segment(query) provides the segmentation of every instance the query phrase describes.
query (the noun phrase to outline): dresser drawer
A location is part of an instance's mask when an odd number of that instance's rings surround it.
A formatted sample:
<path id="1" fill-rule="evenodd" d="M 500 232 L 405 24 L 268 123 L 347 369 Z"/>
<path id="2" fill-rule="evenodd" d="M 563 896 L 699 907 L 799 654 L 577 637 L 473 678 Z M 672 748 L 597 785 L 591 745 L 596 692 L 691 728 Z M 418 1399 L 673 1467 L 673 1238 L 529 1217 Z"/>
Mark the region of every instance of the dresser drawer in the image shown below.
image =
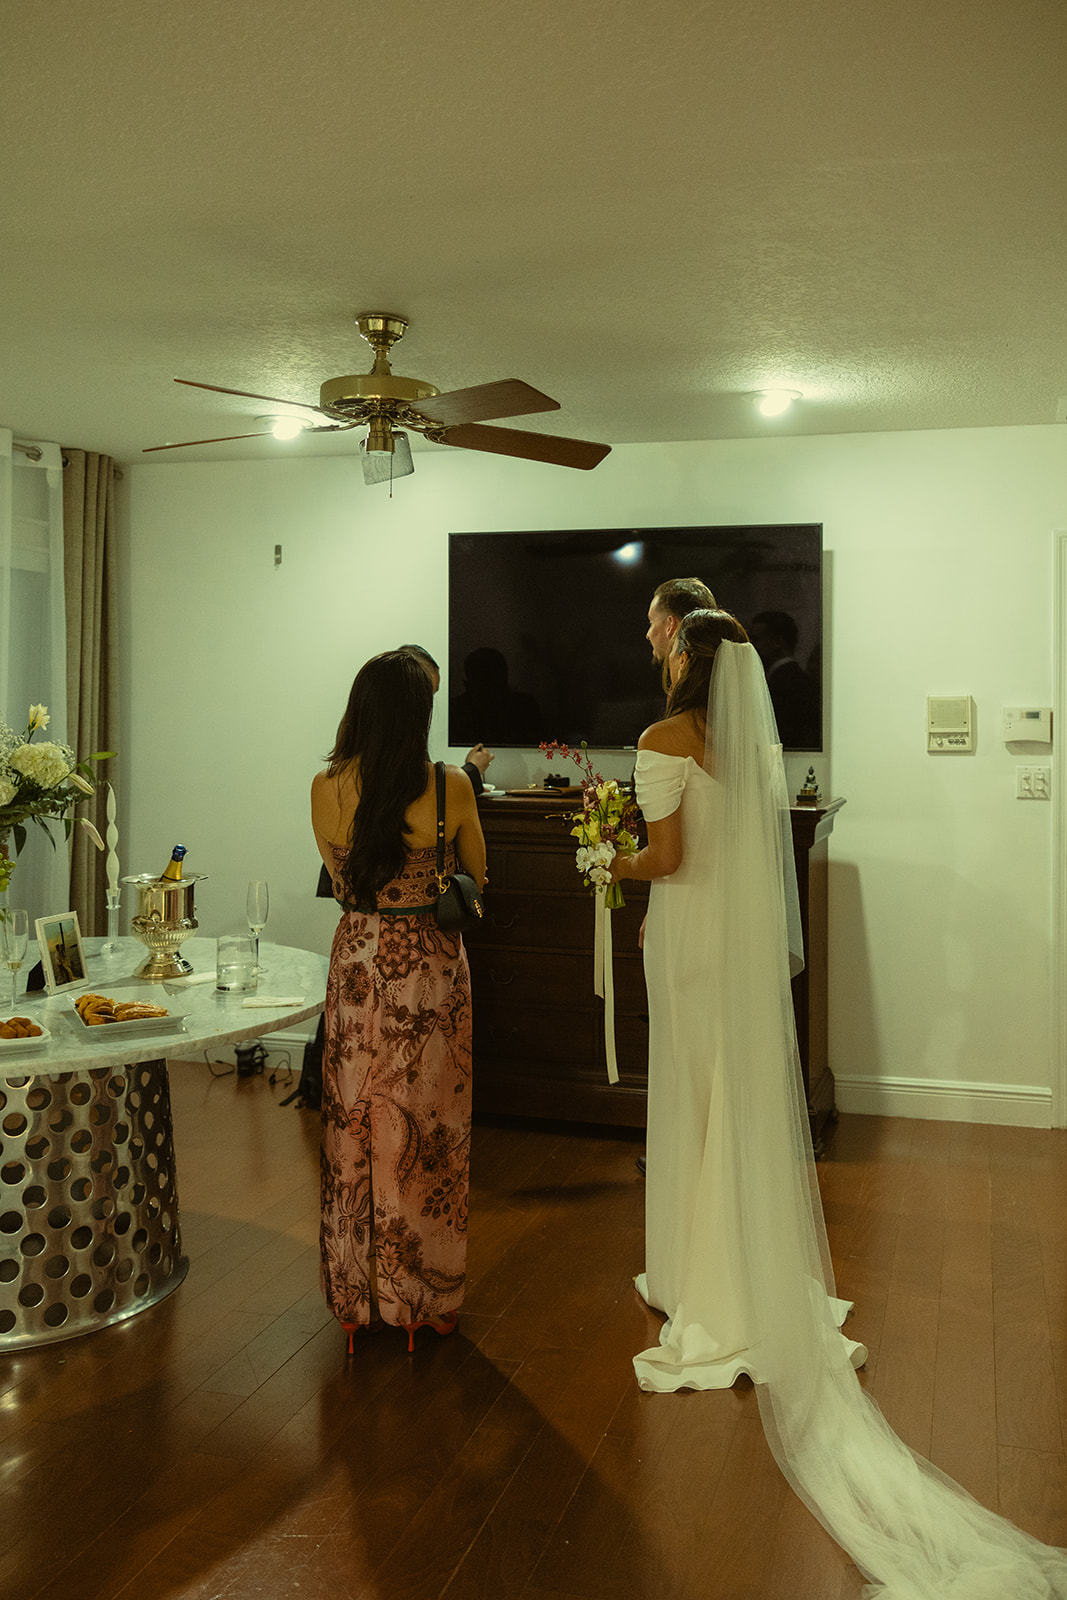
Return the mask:
<path id="1" fill-rule="evenodd" d="M 515 1005 L 505 1001 L 484 1003 L 476 997 L 473 1006 L 473 1043 L 476 1077 L 480 1058 L 508 1059 L 517 1062 L 536 1062 L 548 1065 L 595 1059 L 599 1030 L 598 1019 L 592 1010 L 547 1011 L 535 1006 Z"/>
<path id="2" fill-rule="evenodd" d="M 576 950 L 591 949 L 593 936 L 593 904 L 590 896 L 577 901 L 563 895 L 500 892 L 493 890 L 486 894 L 484 922 L 477 930 L 464 938 L 471 950 L 489 947 L 519 946 L 547 950 Z"/>
<path id="3" fill-rule="evenodd" d="M 512 1006 L 535 1005 L 554 1010 L 591 1009 L 600 1004 L 593 993 L 591 956 L 585 950 L 572 953 L 514 949 L 467 943 L 475 1011 L 484 1004 Z"/>
<path id="4" fill-rule="evenodd" d="M 561 829 L 561 840 L 555 849 L 517 848 L 513 847 L 494 855 L 493 867 L 501 876 L 500 888 L 510 891 L 558 892 L 564 894 L 582 894 L 592 900 L 575 863 L 576 840 L 571 839 Z"/>

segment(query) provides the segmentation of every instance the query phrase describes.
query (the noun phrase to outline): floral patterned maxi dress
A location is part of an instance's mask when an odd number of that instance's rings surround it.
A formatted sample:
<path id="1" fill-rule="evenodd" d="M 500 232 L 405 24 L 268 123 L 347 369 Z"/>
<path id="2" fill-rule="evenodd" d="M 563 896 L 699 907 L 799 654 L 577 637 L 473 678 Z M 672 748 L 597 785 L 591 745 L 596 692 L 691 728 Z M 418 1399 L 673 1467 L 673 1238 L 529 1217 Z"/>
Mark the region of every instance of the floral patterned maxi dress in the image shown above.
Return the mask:
<path id="1" fill-rule="evenodd" d="M 465 1271 L 471 1104 L 471 1012 L 469 970 L 461 938 L 439 930 L 432 908 L 436 895 L 434 848 L 410 851 L 404 870 L 378 893 L 379 913 L 344 912 L 333 941 L 327 991 L 322 1109 L 320 1246 L 322 1287 L 331 1312 L 344 1323 L 366 1323 L 377 1315 L 390 1324 L 409 1323 L 456 1310 L 462 1303 Z M 448 846 L 445 871 L 454 871 L 454 847 Z"/>

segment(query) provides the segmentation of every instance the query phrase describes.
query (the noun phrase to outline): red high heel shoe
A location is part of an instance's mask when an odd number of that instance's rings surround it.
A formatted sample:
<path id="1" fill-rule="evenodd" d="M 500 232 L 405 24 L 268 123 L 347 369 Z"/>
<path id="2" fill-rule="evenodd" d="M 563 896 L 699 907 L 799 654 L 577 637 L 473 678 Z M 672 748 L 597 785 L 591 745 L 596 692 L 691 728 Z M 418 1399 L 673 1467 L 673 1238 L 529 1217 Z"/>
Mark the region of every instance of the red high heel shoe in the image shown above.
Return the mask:
<path id="1" fill-rule="evenodd" d="M 455 1331 L 458 1325 L 458 1312 L 450 1312 L 439 1317 L 422 1320 L 407 1324 L 399 1324 L 400 1328 L 407 1333 L 409 1338 L 408 1353 L 414 1353 L 414 1336 L 417 1331 L 427 1328 L 431 1329 L 443 1337 L 447 1336 Z"/>
<path id="2" fill-rule="evenodd" d="M 347 1352 L 348 1357 L 354 1355 L 354 1336 L 358 1333 L 366 1333 L 369 1329 L 369 1324 L 363 1323 L 354 1324 L 342 1322 L 342 1329 L 348 1335 Z"/>

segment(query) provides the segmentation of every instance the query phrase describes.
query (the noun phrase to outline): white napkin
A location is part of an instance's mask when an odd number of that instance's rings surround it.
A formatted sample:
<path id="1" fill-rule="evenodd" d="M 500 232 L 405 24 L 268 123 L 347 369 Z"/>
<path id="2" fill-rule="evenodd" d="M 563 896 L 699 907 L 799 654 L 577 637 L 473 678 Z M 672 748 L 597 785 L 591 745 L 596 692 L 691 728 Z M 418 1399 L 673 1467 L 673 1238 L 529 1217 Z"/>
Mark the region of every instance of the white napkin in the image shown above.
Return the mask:
<path id="1" fill-rule="evenodd" d="M 170 979 L 161 980 L 169 986 L 192 985 L 215 981 L 217 974 L 213 971 L 197 972 Z"/>
<path id="2" fill-rule="evenodd" d="M 275 1008 L 301 1006 L 304 1002 L 304 996 L 284 997 L 279 997 L 260 995 L 256 995 L 243 1000 L 242 1004 L 244 1008 L 269 1007 Z"/>

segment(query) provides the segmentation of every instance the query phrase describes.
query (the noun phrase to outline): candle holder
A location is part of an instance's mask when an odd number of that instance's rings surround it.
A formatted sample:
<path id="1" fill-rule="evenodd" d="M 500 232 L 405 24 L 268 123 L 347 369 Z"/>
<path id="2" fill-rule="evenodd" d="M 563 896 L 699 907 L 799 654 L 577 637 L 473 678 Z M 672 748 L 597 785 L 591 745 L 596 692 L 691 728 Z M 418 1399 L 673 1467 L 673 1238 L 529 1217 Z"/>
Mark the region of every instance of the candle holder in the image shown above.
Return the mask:
<path id="1" fill-rule="evenodd" d="M 107 935 L 106 940 L 101 949 L 101 954 L 105 956 L 111 956 L 119 953 L 118 932 L 118 921 L 121 898 L 121 889 L 108 890 L 106 894 L 107 916 Z"/>

